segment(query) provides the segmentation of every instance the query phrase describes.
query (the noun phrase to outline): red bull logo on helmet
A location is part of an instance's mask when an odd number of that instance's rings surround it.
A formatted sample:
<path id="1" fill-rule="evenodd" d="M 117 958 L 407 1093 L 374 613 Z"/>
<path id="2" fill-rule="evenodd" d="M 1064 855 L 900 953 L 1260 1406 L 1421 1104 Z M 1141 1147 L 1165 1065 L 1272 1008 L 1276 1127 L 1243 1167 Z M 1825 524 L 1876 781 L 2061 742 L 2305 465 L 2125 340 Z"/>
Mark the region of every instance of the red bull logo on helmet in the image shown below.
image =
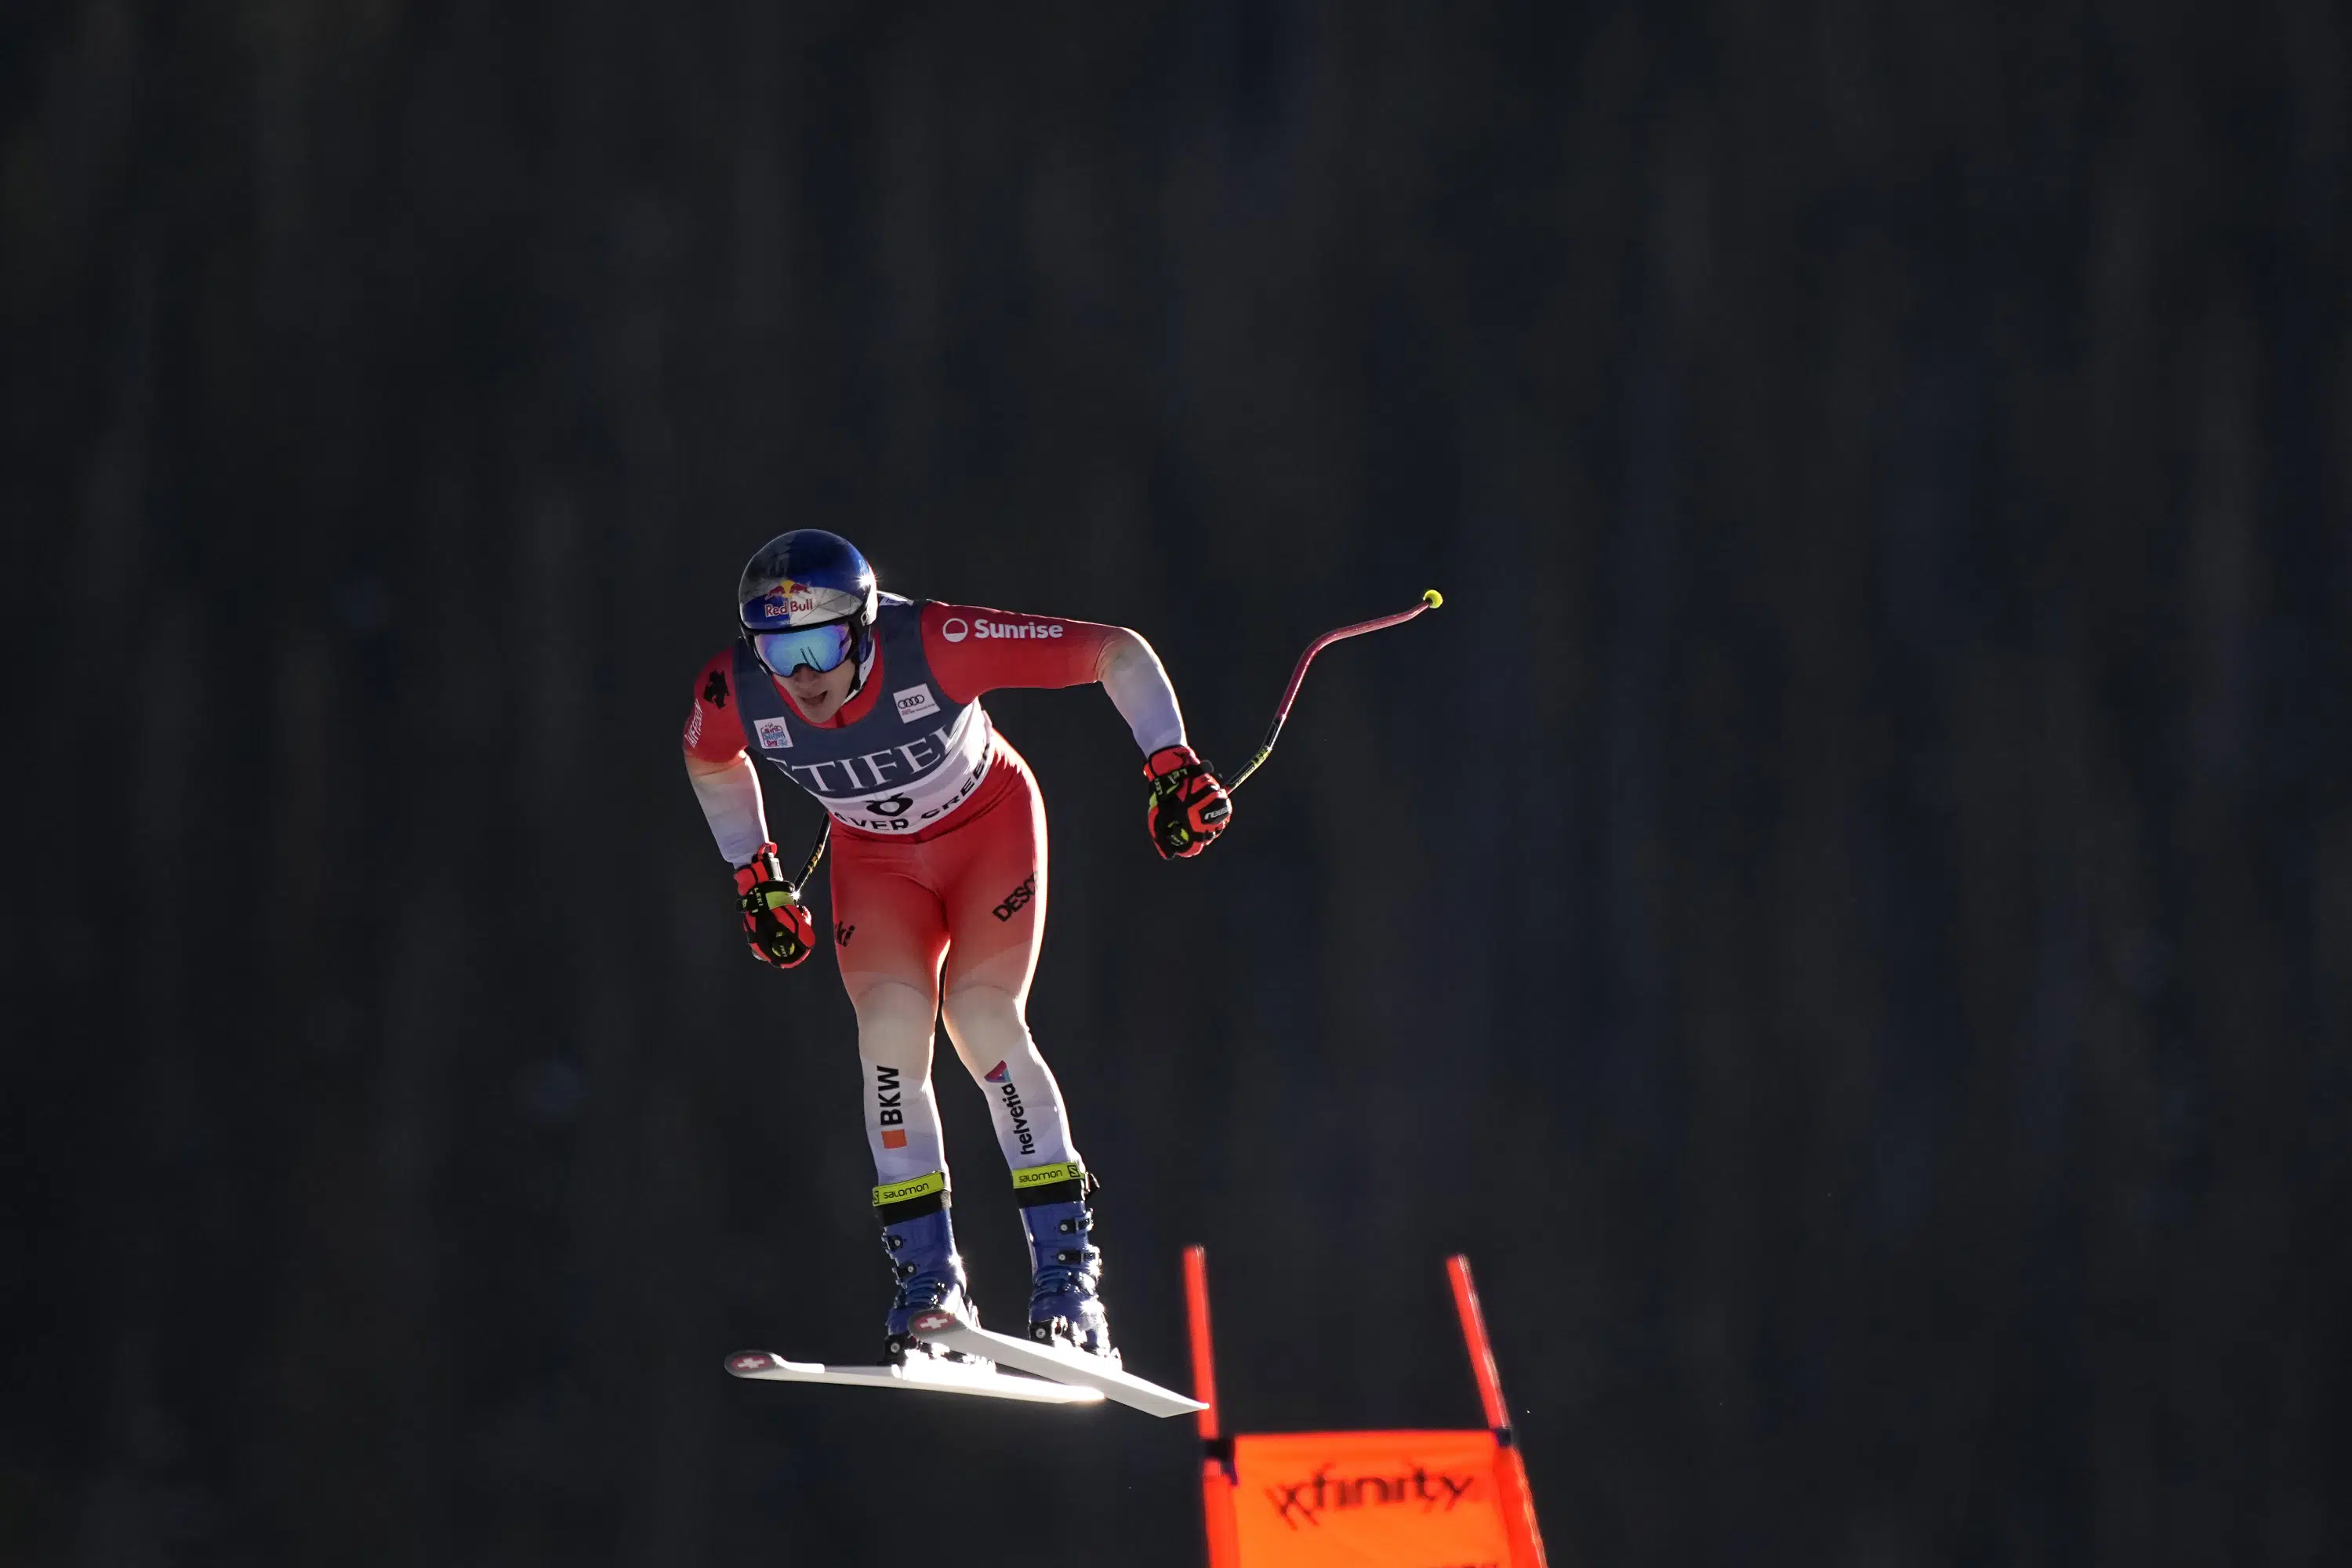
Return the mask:
<path id="1" fill-rule="evenodd" d="M 816 608 L 815 591 L 788 578 L 778 582 L 768 588 L 761 605 L 762 613 L 771 616 L 811 613 Z"/>
<path id="2" fill-rule="evenodd" d="M 779 579 L 765 586 L 744 605 L 746 621 L 755 625 L 799 625 L 838 618 L 855 613 L 858 604 L 857 596 L 788 579 Z"/>

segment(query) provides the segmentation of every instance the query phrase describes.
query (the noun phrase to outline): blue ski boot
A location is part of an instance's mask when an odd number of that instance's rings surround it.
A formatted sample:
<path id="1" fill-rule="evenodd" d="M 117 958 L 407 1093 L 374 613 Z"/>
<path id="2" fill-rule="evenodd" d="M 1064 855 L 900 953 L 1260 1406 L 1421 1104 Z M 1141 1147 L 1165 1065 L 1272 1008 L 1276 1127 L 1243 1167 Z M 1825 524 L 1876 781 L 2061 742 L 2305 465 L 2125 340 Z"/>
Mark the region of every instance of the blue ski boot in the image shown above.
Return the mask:
<path id="1" fill-rule="evenodd" d="M 1094 1219 L 1087 1199 L 1095 1183 L 1076 1161 L 1014 1173 L 1014 1180 L 1034 1267 L 1028 1327 L 1033 1341 L 1061 1344 L 1103 1357 L 1116 1365 L 1121 1358 L 1111 1343 L 1105 1308 L 1099 1295 L 1101 1255 L 1091 1240 Z"/>
<path id="2" fill-rule="evenodd" d="M 912 1320 L 926 1311 L 945 1310 L 978 1327 L 978 1316 L 970 1300 L 962 1261 L 956 1252 L 943 1175 L 922 1178 L 931 1189 L 914 1197 L 876 1205 L 883 1217 L 882 1240 L 898 1285 L 886 1322 L 885 1360 L 902 1364 L 910 1354 L 929 1354 L 931 1350 L 911 1332 Z M 902 1191 L 911 1184 L 900 1184 L 880 1191 Z"/>

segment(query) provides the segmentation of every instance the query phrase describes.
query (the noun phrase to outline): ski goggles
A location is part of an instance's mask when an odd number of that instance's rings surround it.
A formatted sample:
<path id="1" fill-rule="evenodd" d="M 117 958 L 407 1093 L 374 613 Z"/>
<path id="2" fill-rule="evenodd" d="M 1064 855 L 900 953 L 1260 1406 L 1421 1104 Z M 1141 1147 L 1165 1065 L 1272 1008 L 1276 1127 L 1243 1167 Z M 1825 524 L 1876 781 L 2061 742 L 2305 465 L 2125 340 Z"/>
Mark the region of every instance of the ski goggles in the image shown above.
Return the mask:
<path id="1" fill-rule="evenodd" d="M 772 674 L 786 676 L 803 665 L 820 674 L 835 670 L 848 657 L 856 638 L 849 622 L 843 621 L 771 633 L 747 633 L 759 659 Z"/>

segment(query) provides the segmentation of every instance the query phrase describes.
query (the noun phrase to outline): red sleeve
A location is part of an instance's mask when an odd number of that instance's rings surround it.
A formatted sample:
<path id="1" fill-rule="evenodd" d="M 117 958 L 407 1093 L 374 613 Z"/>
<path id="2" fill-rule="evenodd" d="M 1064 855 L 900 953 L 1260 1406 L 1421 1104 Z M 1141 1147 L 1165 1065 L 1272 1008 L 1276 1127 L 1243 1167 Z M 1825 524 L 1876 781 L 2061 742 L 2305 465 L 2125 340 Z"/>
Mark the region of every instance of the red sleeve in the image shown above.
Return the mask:
<path id="1" fill-rule="evenodd" d="M 924 605 L 920 622 L 925 655 L 945 697 L 959 703 L 971 700 L 989 690 L 1008 688 L 1062 688 L 1097 681 L 1104 646 L 1122 629 L 1104 624 L 1004 612 L 987 607 L 934 603 Z"/>
<path id="2" fill-rule="evenodd" d="M 746 742 L 733 685 L 733 657 L 731 649 L 718 656 L 706 664 L 697 680 L 695 698 L 681 738 L 685 752 L 701 761 L 725 763 L 746 751 Z"/>

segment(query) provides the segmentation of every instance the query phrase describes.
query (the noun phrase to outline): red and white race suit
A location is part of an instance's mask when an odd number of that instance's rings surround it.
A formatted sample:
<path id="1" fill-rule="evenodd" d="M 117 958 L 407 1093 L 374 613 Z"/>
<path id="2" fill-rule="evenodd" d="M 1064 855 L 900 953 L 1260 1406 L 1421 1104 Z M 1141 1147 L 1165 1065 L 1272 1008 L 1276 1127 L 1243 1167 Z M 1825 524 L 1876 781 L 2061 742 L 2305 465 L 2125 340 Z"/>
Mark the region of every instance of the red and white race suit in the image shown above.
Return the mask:
<path id="1" fill-rule="evenodd" d="M 1048 894 L 1047 830 L 1042 799 L 1030 767 L 991 724 L 978 701 L 990 689 L 1104 684 L 1145 754 L 1184 740 L 1181 714 L 1164 673 L 1142 639 L 1109 625 L 885 597 L 877 619 L 875 655 L 857 692 L 826 725 L 809 725 L 783 687 L 737 647 L 712 658 L 700 674 L 682 742 L 712 831 L 730 864 L 743 864 L 767 837 L 753 757 L 819 800 L 834 816 L 831 887 L 838 972 L 858 1014 L 866 1131 L 880 1185 L 945 1170 L 929 1069 L 933 1020 L 942 1016 L 964 1065 L 989 1099 L 1002 1152 L 1015 1173 L 1076 1160 L 1061 1092 L 1026 1029 L 1025 1005 L 1042 937 Z"/>

